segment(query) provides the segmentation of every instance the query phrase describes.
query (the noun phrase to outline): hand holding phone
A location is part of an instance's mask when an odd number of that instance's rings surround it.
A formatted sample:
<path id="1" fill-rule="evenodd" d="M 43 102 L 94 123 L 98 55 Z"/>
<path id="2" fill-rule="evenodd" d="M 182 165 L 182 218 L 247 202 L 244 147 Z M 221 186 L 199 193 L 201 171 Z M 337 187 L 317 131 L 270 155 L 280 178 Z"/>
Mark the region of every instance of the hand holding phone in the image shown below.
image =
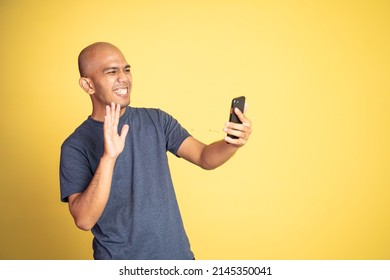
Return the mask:
<path id="1" fill-rule="evenodd" d="M 241 96 L 239 97 L 233 98 L 231 105 L 230 111 L 229 122 L 240 123 L 240 124 L 242 123 L 234 111 L 236 107 L 237 108 L 242 112 L 244 111 L 245 104 L 245 100 L 246 100 L 245 96 Z M 237 139 L 238 137 L 231 135 L 228 134 L 227 136 L 234 139 Z"/>

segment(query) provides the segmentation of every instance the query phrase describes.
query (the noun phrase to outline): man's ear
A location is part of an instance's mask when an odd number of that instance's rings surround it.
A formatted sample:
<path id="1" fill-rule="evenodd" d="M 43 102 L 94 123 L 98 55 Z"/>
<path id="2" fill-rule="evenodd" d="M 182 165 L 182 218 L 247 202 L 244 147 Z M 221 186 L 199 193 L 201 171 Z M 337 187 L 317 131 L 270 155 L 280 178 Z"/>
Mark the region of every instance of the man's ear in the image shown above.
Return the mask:
<path id="1" fill-rule="evenodd" d="M 79 80 L 79 84 L 82 89 L 87 93 L 91 95 L 94 93 L 94 90 L 92 82 L 89 78 L 83 77 L 82 76 Z"/>

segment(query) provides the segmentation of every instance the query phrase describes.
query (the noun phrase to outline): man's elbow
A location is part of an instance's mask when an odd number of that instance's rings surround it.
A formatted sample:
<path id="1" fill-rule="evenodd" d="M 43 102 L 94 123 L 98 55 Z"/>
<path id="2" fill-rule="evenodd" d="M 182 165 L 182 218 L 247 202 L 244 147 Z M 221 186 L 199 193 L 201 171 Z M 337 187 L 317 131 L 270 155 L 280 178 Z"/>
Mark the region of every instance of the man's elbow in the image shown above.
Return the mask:
<path id="1" fill-rule="evenodd" d="M 76 221 L 75 222 L 76 226 L 80 229 L 86 231 L 90 231 L 92 229 L 94 225 L 91 223 Z"/>
<path id="2" fill-rule="evenodd" d="M 199 165 L 202 169 L 207 170 L 213 170 L 217 168 L 218 166 L 219 165 L 214 165 L 210 164 L 205 161 L 202 161 Z"/>
<path id="3" fill-rule="evenodd" d="M 76 217 L 74 220 L 77 227 L 82 230 L 86 231 L 90 231 L 94 226 L 95 224 L 89 221 L 84 220 L 80 219 L 76 219 Z"/>
<path id="4" fill-rule="evenodd" d="M 227 162 L 229 158 L 222 160 L 216 160 L 208 158 L 203 158 L 199 161 L 201 162 L 197 165 L 200 166 L 202 169 L 207 170 L 213 170 L 221 166 Z"/>

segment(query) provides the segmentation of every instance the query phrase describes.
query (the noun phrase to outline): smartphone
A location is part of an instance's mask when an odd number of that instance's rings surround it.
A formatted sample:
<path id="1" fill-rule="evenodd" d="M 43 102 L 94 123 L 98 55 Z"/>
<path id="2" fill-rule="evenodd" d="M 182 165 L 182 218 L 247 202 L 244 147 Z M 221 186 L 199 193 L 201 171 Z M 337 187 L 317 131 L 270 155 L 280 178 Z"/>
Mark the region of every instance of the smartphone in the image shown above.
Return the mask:
<path id="1" fill-rule="evenodd" d="M 241 96 L 239 97 L 233 98 L 231 105 L 230 111 L 229 122 L 240 123 L 242 123 L 239 119 L 237 115 L 235 114 L 234 109 L 237 108 L 242 112 L 244 111 L 245 101 L 246 100 L 245 96 Z M 237 139 L 238 137 L 231 135 L 228 134 L 228 136 L 234 139 Z"/>

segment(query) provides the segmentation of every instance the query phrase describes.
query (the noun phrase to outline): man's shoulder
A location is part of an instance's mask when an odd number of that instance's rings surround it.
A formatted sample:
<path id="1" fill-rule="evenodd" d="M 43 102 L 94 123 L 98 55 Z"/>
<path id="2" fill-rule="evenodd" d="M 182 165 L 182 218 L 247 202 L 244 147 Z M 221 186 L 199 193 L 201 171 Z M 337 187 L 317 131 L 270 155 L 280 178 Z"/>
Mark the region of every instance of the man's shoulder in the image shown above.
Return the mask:
<path id="1" fill-rule="evenodd" d="M 61 147 L 78 145 L 83 143 L 92 141 L 98 137 L 99 137 L 99 133 L 98 132 L 102 129 L 98 126 L 103 127 L 97 123 L 92 123 L 91 119 L 87 119 L 76 128 L 64 141 Z"/>

